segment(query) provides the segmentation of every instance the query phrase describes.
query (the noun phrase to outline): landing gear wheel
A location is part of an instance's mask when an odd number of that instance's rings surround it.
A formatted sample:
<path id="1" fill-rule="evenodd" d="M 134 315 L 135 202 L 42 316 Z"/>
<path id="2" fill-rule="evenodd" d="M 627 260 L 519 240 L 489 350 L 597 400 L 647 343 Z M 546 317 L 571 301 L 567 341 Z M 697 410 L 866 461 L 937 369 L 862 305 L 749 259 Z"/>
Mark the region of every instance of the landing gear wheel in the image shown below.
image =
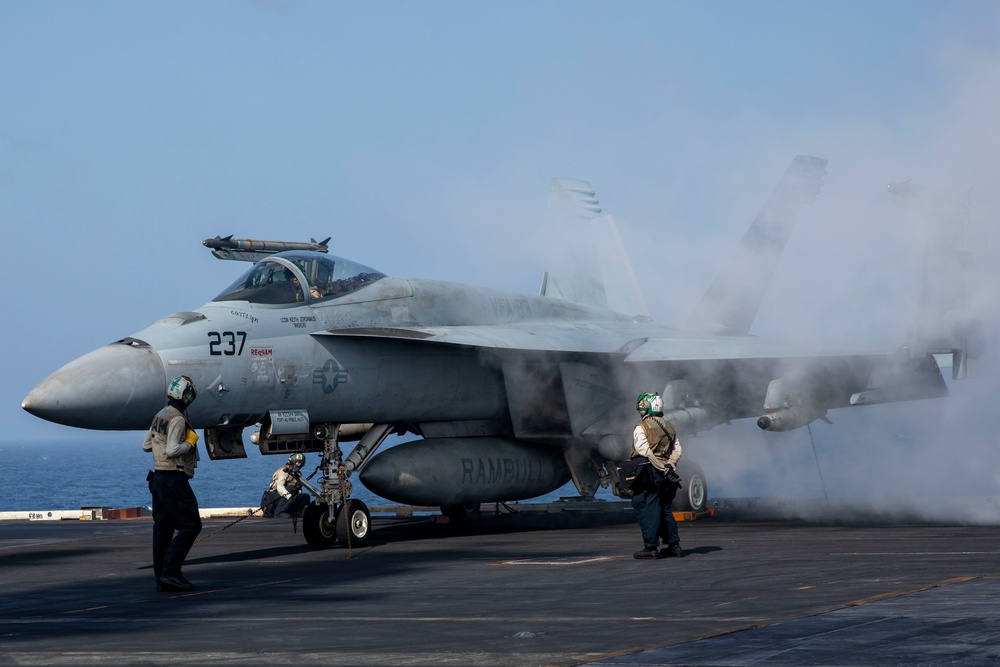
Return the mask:
<path id="1" fill-rule="evenodd" d="M 308 505 L 304 510 L 302 521 L 303 534 L 309 546 L 315 549 L 327 549 L 332 547 L 337 536 L 337 532 L 332 521 L 329 516 L 327 504 L 315 502 Z"/>
<path id="2" fill-rule="evenodd" d="M 366 545 L 370 535 L 371 524 L 369 508 L 362 501 L 355 499 L 349 499 L 341 508 L 337 514 L 336 523 L 336 539 L 343 547 L 362 547 Z"/>
<path id="3" fill-rule="evenodd" d="M 682 460 L 678 468 L 678 473 L 683 479 L 682 486 L 676 496 L 672 507 L 673 511 L 682 511 L 701 512 L 707 508 L 708 490 L 706 479 L 702 469 L 695 463 L 686 463 Z"/>

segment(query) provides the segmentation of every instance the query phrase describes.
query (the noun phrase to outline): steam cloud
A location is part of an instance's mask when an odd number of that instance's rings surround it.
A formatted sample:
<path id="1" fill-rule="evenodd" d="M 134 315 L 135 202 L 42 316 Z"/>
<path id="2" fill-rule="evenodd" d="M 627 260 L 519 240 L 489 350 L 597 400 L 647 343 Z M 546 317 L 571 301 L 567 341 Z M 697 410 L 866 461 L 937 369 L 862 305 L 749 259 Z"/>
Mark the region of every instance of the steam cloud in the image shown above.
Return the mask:
<path id="1" fill-rule="evenodd" d="M 859 511 L 856 516 L 1000 523 L 1000 464 L 994 401 L 1000 394 L 1000 311 L 1000 264 L 994 235 L 1000 207 L 1000 166 L 995 157 L 1000 154 L 1000 62 L 970 65 L 970 78 L 957 90 L 946 120 L 920 129 L 926 138 L 921 154 L 898 157 L 889 143 L 877 141 L 878 131 L 854 132 L 822 144 L 838 147 L 831 154 L 815 153 L 829 159 L 827 183 L 813 206 L 805 207 L 750 334 L 800 340 L 848 340 L 885 341 L 887 350 L 913 341 L 926 343 L 964 332 L 971 337 L 970 379 L 951 382 L 951 368 L 943 368 L 952 392 L 948 398 L 830 411 L 831 425 L 816 421 L 811 428 L 776 434 L 761 432 L 750 423 L 719 427 L 688 441 L 685 452 L 704 466 L 712 495 L 808 498 L 818 501 L 799 505 L 797 512 L 847 520 L 850 509 Z M 646 295 L 656 321 L 678 321 L 684 317 L 661 300 Z M 660 282 L 666 295 L 682 290 L 698 292 L 700 285 L 678 285 L 676 269 L 669 283 Z M 921 286 L 921 274 L 926 266 L 938 273 L 930 285 Z M 825 507 L 825 497 L 837 502 L 832 513 Z M 650 276 L 640 271 L 640 282 L 649 284 Z M 746 211 L 747 224 L 756 211 Z M 682 252 L 671 255 L 684 262 Z"/>

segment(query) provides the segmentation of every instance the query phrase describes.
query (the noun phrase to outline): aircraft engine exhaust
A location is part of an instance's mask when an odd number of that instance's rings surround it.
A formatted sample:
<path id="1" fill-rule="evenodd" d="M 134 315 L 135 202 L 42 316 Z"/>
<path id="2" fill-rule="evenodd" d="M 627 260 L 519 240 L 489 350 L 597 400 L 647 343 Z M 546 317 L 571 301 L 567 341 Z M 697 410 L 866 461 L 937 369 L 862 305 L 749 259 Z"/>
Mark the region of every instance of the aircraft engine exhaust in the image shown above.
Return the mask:
<path id="1" fill-rule="evenodd" d="M 412 441 L 398 445 L 374 457 L 360 472 L 360 481 L 371 491 L 394 502 L 426 506 L 446 506 L 528 499 L 549 493 L 569 481 L 570 473 L 560 448 L 492 437 L 471 437 L 467 438 L 440 438 Z"/>

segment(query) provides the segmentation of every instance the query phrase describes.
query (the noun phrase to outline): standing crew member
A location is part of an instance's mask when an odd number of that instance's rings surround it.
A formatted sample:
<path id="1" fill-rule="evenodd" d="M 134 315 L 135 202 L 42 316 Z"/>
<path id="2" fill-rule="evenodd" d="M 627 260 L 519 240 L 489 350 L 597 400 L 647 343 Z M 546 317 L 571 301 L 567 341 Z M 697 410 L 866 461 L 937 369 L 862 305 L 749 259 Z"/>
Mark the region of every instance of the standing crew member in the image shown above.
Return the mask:
<path id="1" fill-rule="evenodd" d="M 155 416 L 142 446 L 144 451 L 153 452 L 154 470 L 147 477 L 152 495 L 153 529 L 153 565 L 157 591 L 192 591 L 196 588 L 182 575 L 181 568 L 185 559 L 202 527 L 197 500 L 188 481 L 192 477 L 199 457 L 196 447 L 198 436 L 188 424 L 184 412 L 197 396 L 192 379 L 182 375 L 172 379 L 167 392 L 167 405 Z"/>
<path id="2" fill-rule="evenodd" d="M 270 487 L 263 495 L 260 508 L 264 511 L 263 516 L 270 518 L 283 514 L 294 516 L 298 516 L 303 508 L 311 502 L 309 494 L 301 492 L 302 484 L 300 480 L 300 472 L 305 462 L 305 456 L 301 453 L 294 453 L 289 456 L 286 464 L 273 473 Z"/>
<path id="3" fill-rule="evenodd" d="M 672 423 L 663 418 L 662 396 L 654 392 L 646 392 L 637 398 L 637 409 L 642 419 L 633 432 L 632 457 L 639 456 L 646 457 L 652 465 L 646 465 L 642 477 L 633 487 L 632 505 L 636 512 L 645 548 L 634 553 L 635 559 L 650 558 L 679 557 L 683 555 L 679 542 L 678 528 L 671 509 L 671 505 L 680 485 L 680 478 L 676 472 L 676 465 L 682 455 L 682 448 Z M 662 538 L 665 544 L 663 550 L 658 550 Z"/>

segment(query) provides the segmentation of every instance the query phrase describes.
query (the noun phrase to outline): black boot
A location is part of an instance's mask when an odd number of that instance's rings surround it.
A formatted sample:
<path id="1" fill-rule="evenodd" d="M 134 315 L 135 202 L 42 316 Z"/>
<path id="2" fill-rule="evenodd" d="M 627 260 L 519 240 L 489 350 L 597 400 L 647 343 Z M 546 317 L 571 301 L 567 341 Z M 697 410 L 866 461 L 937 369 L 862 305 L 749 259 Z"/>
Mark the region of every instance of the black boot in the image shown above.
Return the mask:
<path id="1" fill-rule="evenodd" d="M 669 557 L 675 557 L 679 558 L 684 556 L 681 548 L 679 544 L 672 544 L 674 545 L 669 545 L 660 550 L 660 557 L 666 558 Z"/>
<path id="2" fill-rule="evenodd" d="M 641 550 L 633 553 L 634 559 L 640 559 L 653 558 L 658 559 L 663 557 L 657 549 L 653 548 L 651 549 L 645 548 Z"/>

